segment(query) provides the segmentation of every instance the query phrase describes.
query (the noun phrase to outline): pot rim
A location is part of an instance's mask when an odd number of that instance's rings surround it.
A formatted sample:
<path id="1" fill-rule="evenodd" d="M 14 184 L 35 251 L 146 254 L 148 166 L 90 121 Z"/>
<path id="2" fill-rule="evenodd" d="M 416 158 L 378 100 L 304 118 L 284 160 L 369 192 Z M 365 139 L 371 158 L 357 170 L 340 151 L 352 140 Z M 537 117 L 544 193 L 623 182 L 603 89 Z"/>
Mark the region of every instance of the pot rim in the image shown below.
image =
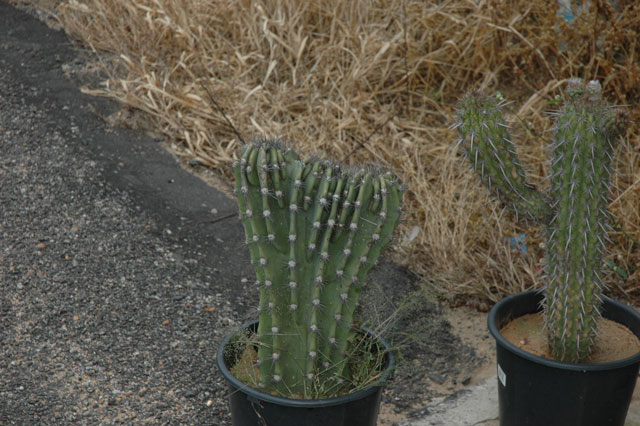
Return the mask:
<path id="1" fill-rule="evenodd" d="M 226 335 L 218 347 L 216 360 L 218 368 L 224 377 L 235 389 L 248 395 L 248 398 L 253 398 L 257 400 L 290 407 L 307 408 L 317 408 L 343 404 L 362 399 L 374 393 L 388 381 L 396 365 L 396 359 L 395 355 L 392 351 L 388 342 L 370 330 L 365 328 L 359 329 L 376 339 L 386 350 L 387 366 L 379 379 L 375 383 L 355 392 L 335 397 L 316 399 L 303 399 L 289 398 L 277 396 L 260 391 L 241 381 L 235 377 L 227 366 L 224 357 L 224 349 L 232 338 L 240 331 L 248 328 L 253 325 L 257 325 L 258 319 L 244 324 L 233 332 Z"/>
<path id="2" fill-rule="evenodd" d="M 531 353 L 519 348 L 502 336 L 498 328 L 497 319 L 498 313 L 508 305 L 519 298 L 532 297 L 536 297 L 541 298 L 544 290 L 528 290 L 507 297 L 500 300 L 490 311 L 488 317 L 488 327 L 490 332 L 498 344 L 516 355 L 536 363 L 544 365 L 548 367 L 566 370 L 586 372 L 587 371 L 603 371 L 612 370 L 625 367 L 640 362 L 640 352 L 623 359 L 609 362 L 592 364 L 582 363 L 572 363 L 562 362 L 545 358 Z M 608 297 L 604 296 L 602 304 L 604 312 L 612 309 L 622 311 L 628 315 L 635 317 L 640 323 L 640 314 L 635 310 L 628 306 Z M 639 340 L 640 335 L 634 333 Z M 534 312 L 541 312 L 539 309 Z"/>

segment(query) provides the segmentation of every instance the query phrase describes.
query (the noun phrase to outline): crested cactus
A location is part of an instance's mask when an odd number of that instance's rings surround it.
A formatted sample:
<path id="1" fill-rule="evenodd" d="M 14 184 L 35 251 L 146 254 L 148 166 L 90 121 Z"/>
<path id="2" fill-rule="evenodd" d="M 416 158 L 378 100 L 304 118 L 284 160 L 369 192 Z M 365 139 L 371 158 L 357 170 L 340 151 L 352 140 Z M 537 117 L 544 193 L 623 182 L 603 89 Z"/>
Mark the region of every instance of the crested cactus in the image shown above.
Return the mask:
<path id="1" fill-rule="evenodd" d="M 467 96 L 459 103 L 454 126 L 461 136 L 459 141 L 471 163 L 494 193 L 518 213 L 545 226 L 547 230 L 546 255 L 546 285 L 543 312 L 551 353 L 563 362 L 580 362 L 590 354 L 597 329 L 602 290 L 604 286 L 601 273 L 609 215 L 607 211 L 614 141 L 616 134 L 615 113 L 600 100 L 600 83 L 592 81 L 585 85 L 581 79 L 570 79 L 567 90 L 568 102 L 556 115 L 553 135 L 549 190 L 542 193 L 526 183 L 525 174 L 509 137 L 508 129 L 500 111 L 502 104 L 491 97 L 476 93 Z"/>
<path id="2" fill-rule="evenodd" d="M 317 387 L 320 381 L 330 381 L 334 384 L 349 378 L 345 358 L 356 303 L 367 274 L 391 239 L 399 220 L 401 196 L 400 186 L 393 174 L 376 169 L 344 167 L 330 161 L 315 159 L 302 161 L 295 152 L 276 140 L 259 140 L 245 146 L 239 159 L 234 165 L 237 198 L 251 258 L 256 274 L 259 293 L 258 359 L 260 387 L 266 391 L 286 395 L 308 396 L 311 385 Z"/>

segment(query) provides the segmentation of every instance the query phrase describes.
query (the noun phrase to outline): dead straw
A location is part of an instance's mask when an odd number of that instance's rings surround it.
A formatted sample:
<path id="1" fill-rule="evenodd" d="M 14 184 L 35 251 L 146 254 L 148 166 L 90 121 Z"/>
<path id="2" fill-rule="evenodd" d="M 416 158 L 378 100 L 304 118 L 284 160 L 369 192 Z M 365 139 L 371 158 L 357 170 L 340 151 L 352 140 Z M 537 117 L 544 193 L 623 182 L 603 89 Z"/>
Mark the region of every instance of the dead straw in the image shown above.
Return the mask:
<path id="1" fill-rule="evenodd" d="M 555 2 L 476 0 L 419 1 L 415 0 L 304 1 L 104 0 L 67 0 L 58 7 L 58 16 L 68 33 L 95 51 L 107 78 L 99 85 L 84 88 L 87 93 L 110 97 L 146 113 L 147 121 L 177 145 L 179 154 L 215 168 L 225 179 L 239 142 L 253 136 L 283 136 L 303 152 L 318 152 L 350 162 L 378 162 L 396 171 L 409 189 L 406 198 L 406 219 L 394 251 L 395 260 L 409 266 L 455 303 L 475 303 L 481 307 L 513 291 L 538 285 L 541 256 L 539 230 L 520 225 L 496 203 L 486 201 L 486 195 L 451 147 L 456 136 L 448 129 L 456 101 L 470 88 L 498 89 L 512 101 L 511 122 L 533 180 L 541 184 L 547 172 L 542 162 L 550 124 L 548 102 L 561 94 L 562 83 L 572 75 L 601 80 L 612 102 L 628 105 L 632 123 L 618 150 L 618 176 L 611 206 L 619 225 L 613 236 L 610 259 L 626 276 L 612 270 L 607 279 L 629 297 L 640 296 L 640 212 L 640 150 L 637 101 L 640 94 L 640 67 L 635 43 L 640 29 L 640 7 L 632 0 L 591 2 L 591 7 L 569 23 L 558 16 Z M 504 239 L 526 233 L 528 253 L 511 250 Z"/>

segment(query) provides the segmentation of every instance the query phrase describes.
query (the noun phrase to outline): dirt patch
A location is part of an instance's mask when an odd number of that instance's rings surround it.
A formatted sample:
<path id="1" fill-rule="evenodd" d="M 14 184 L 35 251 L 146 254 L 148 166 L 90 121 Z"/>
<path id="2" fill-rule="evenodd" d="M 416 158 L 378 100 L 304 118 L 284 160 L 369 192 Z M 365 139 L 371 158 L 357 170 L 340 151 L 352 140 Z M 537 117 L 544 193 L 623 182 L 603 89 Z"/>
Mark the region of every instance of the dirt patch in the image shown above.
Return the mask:
<path id="1" fill-rule="evenodd" d="M 590 364 L 609 362 L 623 359 L 634 355 L 640 351 L 640 343 L 635 335 L 625 326 L 605 318 L 601 318 L 598 325 L 599 329 L 598 336 L 595 341 L 595 345 L 592 355 L 584 362 Z M 556 359 L 550 354 L 547 342 L 546 335 L 543 328 L 543 318 L 540 313 L 523 315 L 509 323 L 499 331 L 509 342 L 526 351 L 548 359 Z"/>
<path id="2" fill-rule="evenodd" d="M 469 308 L 446 309 L 434 302 L 433 297 L 419 280 L 404 283 L 403 291 L 399 291 L 393 274 L 398 274 L 398 270 L 391 269 L 383 263 L 377 272 L 376 281 L 371 283 L 361 298 L 360 314 L 364 322 L 380 332 L 399 353 L 398 364 L 393 380 L 386 388 L 378 424 L 393 424 L 403 420 L 422 417 L 429 412 L 429 406 L 435 402 L 452 396 L 493 373 L 494 357 L 494 342 L 487 332 L 486 315 Z"/>
<path id="3" fill-rule="evenodd" d="M 495 341 L 488 332 L 487 319 L 487 313 L 479 312 L 474 308 L 466 307 L 462 307 L 448 310 L 445 316 L 452 326 L 452 331 L 461 341 L 464 344 L 474 348 L 478 362 L 475 368 L 469 372 L 470 377 L 469 384 L 478 383 L 496 375 L 496 356 Z"/>
<path id="4" fill-rule="evenodd" d="M 429 362 L 429 354 L 414 360 L 412 364 L 405 364 L 400 366 L 403 375 L 414 369 L 416 375 L 426 371 L 422 378 L 413 382 L 400 381 L 396 378 L 381 408 L 379 425 L 392 425 L 407 419 L 422 417 L 429 414 L 433 405 L 457 395 L 473 384 L 479 383 L 495 375 L 495 342 L 487 330 L 487 315 L 469 307 L 460 307 L 455 309 L 439 308 L 441 315 L 440 320 L 445 324 L 449 340 L 456 343 L 442 343 L 443 353 L 439 359 L 433 359 Z M 416 398 L 409 398 L 403 402 L 392 400 L 397 393 L 405 397 L 416 394 Z M 450 367 L 444 374 L 430 363 Z M 445 334 L 442 330 L 434 335 L 436 336 Z M 415 350 L 421 350 L 418 345 Z M 433 332 L 430 337 L 434 337 Z"/>

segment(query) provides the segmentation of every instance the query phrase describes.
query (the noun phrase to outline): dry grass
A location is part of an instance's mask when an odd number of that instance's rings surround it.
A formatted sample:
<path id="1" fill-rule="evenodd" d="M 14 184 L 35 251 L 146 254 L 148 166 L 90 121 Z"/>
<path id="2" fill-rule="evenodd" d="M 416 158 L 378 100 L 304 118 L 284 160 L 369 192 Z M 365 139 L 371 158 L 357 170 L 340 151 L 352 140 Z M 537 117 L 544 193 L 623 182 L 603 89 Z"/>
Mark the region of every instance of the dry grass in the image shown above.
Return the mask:
<path id="1" fill-rule="evenodd" d="M 452 300 L 485 304 L 517 290 L 537 284 L 541 256 L 539 230 L 517 222 L 493 202 L 486 202 L 486 195 L 464 164 L 450 151 L 456 136 L 448 128 L 457 99 L 470 88 L 498 89 L 513 101 L 512 120 L 521 151 L 536 183 L 545 177 L 545 167 L 539 166 L 549 135 L 541 130 L 550 127 L 548 100 L 561 93 L 562 83 L 571 76 L 601 79 L 609 100 L 629 105 L 633 122 L 617 153 L 619 176 L 611 207 L 621 225 L 613 236 L 612 259 L 624 272 L 608 274 L 613 289 L 631 296 L 640 295 L 640 150 L 637 101 L 640 94 L 640 68 L 635 43 L 640 27 L 640 7 L 632 0 L 619 0 L 617 13 L 603 0 L 591 1 L 592 8 L 570 24 L 557 17 L 553 2 L 515 0 L 508 3 L 496 0 L 391 1 L 326 1 L 68 0 L 59 5 L 58 16 L 68 33 L 95 51 L 109 77 L 102 85 L 85 89 L 93 94 L 109 96 L 147 113 L 150 122 L 178 145 L 180 155 L 197 158 L 229 179 L 229 166 L 240 141 L 223 116 L 222 109 L 244 139 L 256 135 L 283 136 L 303 152 L 317 151 L 346 161 L 380 162 L 398 173 L 407 186 L 406 219 L 392 255 L 415 271 Z M 529 250 L 526 256 L 506 249 L 504 237 L 526 232 Z"/>

